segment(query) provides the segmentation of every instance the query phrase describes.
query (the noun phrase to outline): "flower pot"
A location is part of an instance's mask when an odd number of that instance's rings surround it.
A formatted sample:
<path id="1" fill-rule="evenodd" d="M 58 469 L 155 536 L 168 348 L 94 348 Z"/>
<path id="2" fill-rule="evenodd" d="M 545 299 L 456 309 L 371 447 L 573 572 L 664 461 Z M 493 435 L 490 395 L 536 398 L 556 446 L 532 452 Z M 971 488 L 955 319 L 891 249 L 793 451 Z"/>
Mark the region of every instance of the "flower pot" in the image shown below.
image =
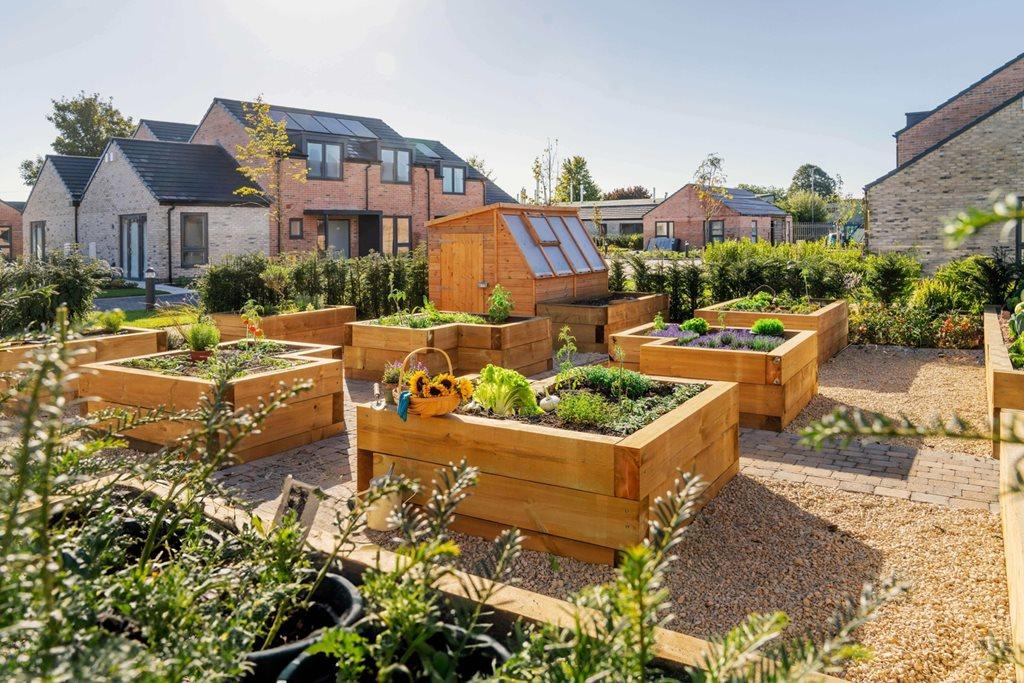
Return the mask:
<path id="1" fill-rule="evenodd" d="M 197 351 L 189 350 L 189 360 L 194 363 L 201 362 L 209 359 L 212 354 L 212 350 L 205 350 Z"/>
<path id="2" fill-rule="evenodd" d="M 303 614 L 297 615 L 303 624 L 313 625 L 315 629 L 304 638 L 264 650 L 247 653 L 245 659 L 253 668 L 240 680 L 252 683 L 272 682 L 277 680 L 283 669 L 311 645 L 320 639 L 324 628 L 335 626 L 348 627 L 355 623 L 361 616 L 363 609 L 362 599 L 356 587 L 340 575 L 328 573 L 312 596 L 312 605 Z"/>
<path id="3" fill-rule="evenodd" d="M 466 651 L 456 667 L 457 680 L 468 680 L 493 673 L 495 668 L 509 659 L 510 655 L 506 648 L 490 636 L 479 634 L 470 637 L 470 642 Z M 337 670 L 334 659 L 325 655 L 302 653 L 285 668 L 277 679 L 279 683 L 332 683 L 336 680 Z M 465 630 L 457 626 L 444 625 L 448 637 L 465 635 Z M 376 671 L 371 662 L 360 681 L 376 681 Z M 445 637 L 445 634 L 439 634 L 427 642 L 436 647 L 442 643 L 434 642 Z"/>
<path id="4" fill-rule="evenodd" d="M 397 405 L 396 392 L 398 385 L 397 383 L 386 383 L 382 382 L 381 387 L 385 400 L 388 405 Z"/>

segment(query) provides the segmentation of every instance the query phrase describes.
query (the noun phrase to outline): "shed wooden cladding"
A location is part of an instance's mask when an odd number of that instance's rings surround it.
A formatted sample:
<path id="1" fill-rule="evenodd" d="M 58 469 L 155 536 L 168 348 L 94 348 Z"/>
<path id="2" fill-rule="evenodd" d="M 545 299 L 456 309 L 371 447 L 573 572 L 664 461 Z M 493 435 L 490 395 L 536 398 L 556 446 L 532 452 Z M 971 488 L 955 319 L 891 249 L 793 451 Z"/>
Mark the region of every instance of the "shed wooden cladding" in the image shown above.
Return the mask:
<path id="1" fill-rule="evenodd" d="M 455 454 L 480 470 L 478 482 L 460 508 L 454 529 L 491 538 L 502 528 L 519 527 L 527 537 L 525 547 L 594 562 L 613 563 L 617 550 L 640 542 L 646 535 L 650 504 L 671 487 L 680 470 L 700 475 L 709 486 L 703 502 L 711 499 L 738 471 L 738 423 L 739 399 L 736 383 L 711 381 L 705 391 L 627 437 L 587 433 L 481 416 L 457 414 L 401 421 L 393 410 L 375 411 L 369 404 L 357 406 L 358 490 L 367 490 L 370 478 L 386 471 L 393 464 L 397 472 L 426 483 L 436 478 L 437 469 L 449 465 Z M 534 383 L 538 390 L 554 380 Z"/>
<path id="2" fill-rule="evenodd" d="M 575 208 L 510 204 L 492 204 L 483 207 L 433 220 L 427 223 L 427 232 L 430 296 L 439 309 L 477 313 L 485 312 L 487 299 L 497 283 L 510 291 L 514 304 L 514 315 L 535 316 L 537 303 L 561 299 L 598 297 L 607 293 L 608 274 L 604 260 L 578 216 Z"/>
<path id="3" fill-rule="evenodd" d="M 266 337 L 272 339 L 317 344 L 333 345 L 342 348 L 350 342 L 350 331 L 347 323 L 356 321 L 356 309 L 352 306 L 333 306 L 322 309 L 261 316 L 261 326 Z M 246 338 L 247 331 L 238 313 L 213 313 L 212 317 L 221 334 L 222 341 L 231 341 Z"/>
<path id="4" fill-rule="evenodd" d="M 740 426 L 781 431 L 791 422 L 818 392 L 818 373 L 816 333 L 809 331 L 787 332 L 787 341 L 770 352 L 678 346 L 675 338 L 655 338 L 639 347 L 639 370 L 646 374 L 709 380 L 739 382 Z"/>
<path id="5" fill-rule="evenodd" d="M 779 319 L 787 330 L 809 330 L 817 333 L 819 363 L 823 363 L 844 349 L 848 344 L 848 306 L 846 300 L 820 301 L 822 307 L 809 314 L 785 313 L 769 313 L 745 311 L 723 311 L 724 308 L 742 299 L 739 298 L 695 310 L 695 317 L 700 317 L 712 324 L 724 325 L 728 327 L 751 327 L 758 319 L 771 318 Z"/>
<path id="6" fill-rule="evenodd" d="M 255 407 L 259 401 L 284 387 L 289 388 L 299 382 L 308 381 L 313 384 L 270 415 L 259 432 L 244 439 L 234 454 L 238 461 L 243 462 L 267 456 L 333 436 L 345 430 L 342 361 L 336 358 L 339 349 L 333 346 L 283 342 L 288 347 L 282 357 L 303 359 L 308 362 L 293 367 L 244 375 L 231 380 L 228 401 L 237 407 Z M 162 407 L 169 411 L 195 410 L 202 397 L 211 395 L 213 381 L 201 378 L 166 375 L 149 370 L 120 366 L 116 360 L 84 366 L 81 381 L 82 392 L 91 398 L 86 405 L 87 413 L 111 407 L 132 411 L 146 411 Z M 190 422 L 164 420 L 127 431 L 125 435 L 141 450 L 156 450 L 170 443 L 194 427 Z M 183 352 L 167 352 L 156 356 L 170 355 Z"/>

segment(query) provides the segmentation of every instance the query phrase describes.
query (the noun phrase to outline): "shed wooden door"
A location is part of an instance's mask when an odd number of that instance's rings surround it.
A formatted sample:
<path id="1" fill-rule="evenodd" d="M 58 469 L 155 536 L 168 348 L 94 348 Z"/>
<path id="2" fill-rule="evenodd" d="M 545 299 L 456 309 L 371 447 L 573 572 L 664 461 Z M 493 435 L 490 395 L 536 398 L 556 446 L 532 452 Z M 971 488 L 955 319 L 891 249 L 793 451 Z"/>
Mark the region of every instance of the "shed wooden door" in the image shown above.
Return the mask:
<path id="1" fill-rule="evenodd" d="M 440 301 L 436 302 L 441 310 L 448 310 L 479 313 L 484 312 L 484 289 L 479 285 L 483 280 L 483 236 L 476 234 L 446 235 L 440 239 Z"/>

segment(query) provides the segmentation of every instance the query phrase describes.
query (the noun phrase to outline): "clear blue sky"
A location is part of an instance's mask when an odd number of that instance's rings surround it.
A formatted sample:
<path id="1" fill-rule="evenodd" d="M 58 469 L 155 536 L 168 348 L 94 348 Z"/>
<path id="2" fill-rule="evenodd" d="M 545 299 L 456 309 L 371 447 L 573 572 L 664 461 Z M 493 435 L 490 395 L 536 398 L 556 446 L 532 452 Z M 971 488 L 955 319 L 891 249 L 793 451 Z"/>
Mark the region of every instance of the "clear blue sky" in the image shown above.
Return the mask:
<path id="1" fill-rule="evenodd" d="M 787 185 L 796 166 L 809 160 L 843 176 L 851 192 L 893 167 L 895 154 L 891 133 L 903 125 L 903 112 L 931 108 L 1024 50 L 1024 1 L 880 1 L 586 2 L 405 2 L 342 0 L 327 2 L 19 2 L 4 0 L 0 24 L 2 127 L 0 134 L 0 197 L 17 200 L 28 196 L 16 170 L 21 159 L 47 152 L 55 134 L 46 119 L 51 99 L 85 90 L 113 97 L 116 105 L 132 117 L 197 123 L 213 97 L 251 98 L 262 93 L 268 102 L 380 117 L 405 135 L 440 139 L 460 155 L 481 154 L 494 169 L 500 184 L 511 193 L 531 184 L 530 165 L 549 137 L 559 138 L 561 154 L 583 154 L 602 188 L 639 184 L 670 192 L 687 181 L 706 152 L 723 155 L 729 181 Z"/>

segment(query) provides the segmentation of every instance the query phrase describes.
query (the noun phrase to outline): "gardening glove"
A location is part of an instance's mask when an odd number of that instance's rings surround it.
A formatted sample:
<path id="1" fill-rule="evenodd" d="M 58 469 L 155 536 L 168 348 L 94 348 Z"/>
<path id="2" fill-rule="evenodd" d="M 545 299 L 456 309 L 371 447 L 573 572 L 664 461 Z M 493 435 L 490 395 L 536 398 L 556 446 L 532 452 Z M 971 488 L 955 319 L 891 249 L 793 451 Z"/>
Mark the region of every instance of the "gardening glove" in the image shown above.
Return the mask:
<path id="1" fill-rule="evenodd" d="M 403 421 L 407 420 L 411 394 L 409 391 L 402 391 L 398 398 L 397 405 L 397 414 Z"/>

